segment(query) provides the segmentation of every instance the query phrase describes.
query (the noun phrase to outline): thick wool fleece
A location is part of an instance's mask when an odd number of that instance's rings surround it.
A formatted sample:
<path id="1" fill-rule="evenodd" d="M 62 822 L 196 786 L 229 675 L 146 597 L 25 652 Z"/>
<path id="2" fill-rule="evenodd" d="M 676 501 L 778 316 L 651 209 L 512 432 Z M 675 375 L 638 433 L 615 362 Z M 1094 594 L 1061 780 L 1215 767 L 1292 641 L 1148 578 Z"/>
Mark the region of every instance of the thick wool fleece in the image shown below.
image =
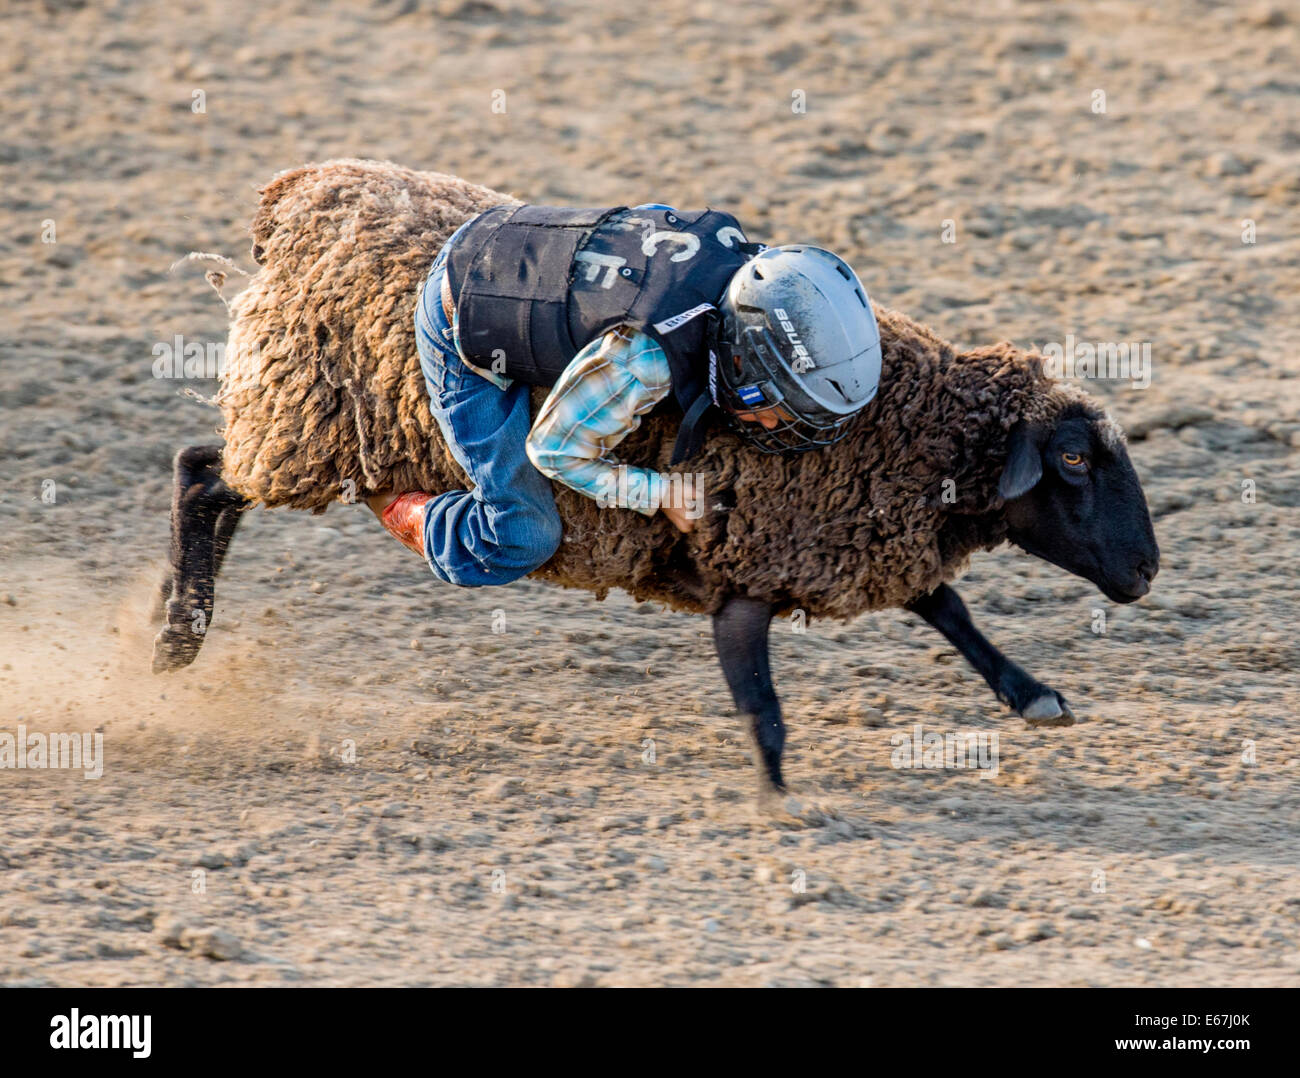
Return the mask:
<path id="1" fill-rule="evenodd" d="M 1053 422 L 1070 405 L 1102 419 L 1102 410 L 1077 389 L 1047 379 L 1037 358 L 1004 343 L 960 354 L 926 328 L 897 313 L 877 308 L 884 361 L 879 395 L 856 419 L 849 437 L 828 449 L 790 456 L 766 456 L 719 428 L 686 468 L 701 478 L 705 510 L 693 533 L 682 536 L 664 517 L 606 508 L 557 484 L 556 499 L 566 530 L 559 552 L 533 576 L 604 595 L 613 587 L 687 611 L 713 612 L 729 594 L 746 595 L 819 616 L 849 618 L 868 610 L 903 605 L 962 572 L 969 554 L 1005 541 L 997 489 L 1011 427 L 1020 420 Z M 442 242 L 468 217 L 510 198 L 449 175 L 414 171 L 384 162 L 340 160 L 285 172 L 266 187 L 252 229 L 259 272 L 233 302 L 227 371 L 217 400 L 225 416 L 224 478 L 253 503 L 323 511 L 331 502 L 358 500 L 379 490 L 447 490 L 467 482 L 441 442 L 420 371 L 412 322 L 417 292 Z M 654 414 L 618 448 L 626 462 L 667 470 L 679 416 Z"/>

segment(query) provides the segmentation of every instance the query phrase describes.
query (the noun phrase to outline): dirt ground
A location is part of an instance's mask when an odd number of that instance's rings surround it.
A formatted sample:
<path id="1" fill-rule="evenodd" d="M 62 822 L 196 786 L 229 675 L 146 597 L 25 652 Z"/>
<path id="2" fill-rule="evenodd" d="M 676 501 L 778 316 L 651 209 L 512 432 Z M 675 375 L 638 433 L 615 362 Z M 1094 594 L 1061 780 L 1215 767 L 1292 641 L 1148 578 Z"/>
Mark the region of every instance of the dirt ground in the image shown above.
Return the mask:
<path id="1" fill-rule="evenodd" d="M 1064 3 L 598 3 L 593 0 L 380 0 L 330 5 L 260 0 L 15 1 L 0 16 L 0 731 L 101 731 L 105 771 L 0 770 L 0 983 L 46 985 L 1299 985 L 1300 575 L 1300 15 L 1292 5 Z M 219 251 L 250 267 L 246 229 L 260 184 L 282 168 L 335 156 L 376 157 L 453 172 L 531 200 L 596 205 L 656 201 L 733 210 L 759 240 L 819 242 L 847 256 L 877 300 L 925 320 L 954 342 L 1150 341 L 1151 385 L 1092 384 L 1127 429 L 1164 556 L 1151 596 L 1118 608 L 1085 582 L 1010 549 L 979 559 L 960 589 L 980 624 L 1008 654 L 1069 698 L 1082 723 L 1070 729 L 1026 729 L 933 631 L 902 612 L 774 630 L 774 660 L 789 724 L 790 819 L 759 817 L 747 753 L 701 619 L 528 582 L 483 592 L 444 587 L 358 508 L 251 514 L 233 547 L 204 653 L 179 676 L 149 674 L 150 596 L 166 554 L 171 454 L 214 437 L 213 380 L 155 378 L 155 348 L 175 341 L 222 342 L 225 312 L 195 267 L 168 268 L 189 250 Z M 891 767 L 892 736 L 924 730 L 997 733 L 998 774 Z"/>

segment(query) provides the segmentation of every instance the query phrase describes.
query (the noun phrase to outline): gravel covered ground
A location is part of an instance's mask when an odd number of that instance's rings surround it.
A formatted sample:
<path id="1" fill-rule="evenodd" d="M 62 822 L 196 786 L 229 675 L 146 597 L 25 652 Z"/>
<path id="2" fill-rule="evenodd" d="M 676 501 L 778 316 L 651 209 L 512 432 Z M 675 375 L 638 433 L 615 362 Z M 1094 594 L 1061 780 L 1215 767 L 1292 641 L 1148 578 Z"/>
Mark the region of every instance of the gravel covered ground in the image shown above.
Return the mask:
<path id="1" fill-rule="evenodd" d="M 104 773 L 0 769 L 0 982 L 10 984 L 1299 985 L 1300 581 L 1300 15 L 1285 5 L 1050 3 L 860 5 L 844 0 L 745 6 L 669 0 L 652 8 L 577 0 L 382 0 L 334 4 L 200 0 L 15 3 L 0 14 L 0 206 L 0 731 L 101 731 Z M 211 636 L 194 667 L 166 679 L 149 674 L 150 598 L 166 553 L 170 455 L 211 437 L 219 415 L 185 393 L 211 394 L 215 381 L 155 378 L 156 346 L 224 340 L 224 310 L 195 268 L 167 269 L 189 250 L 221 251 L 249 267 L 247 228 L 259 185 L 280 169 L 333 156 L 375 157 L 449 171 L 538 202 L 712 204 L 735 211 L 757 239 L 815 241 L 847 256 L 877 300 L 926 321 L 955 343 L 1150 342 L 1151 384 L 1093 383 L 1127 429 L 1164 556 L 1149 598 L 1117 608 L 1084 581 L 1009 549 L 979 559 L 960 588 L 978 621 L 1009 655 L 1066 696 L 1083 722 L 1071 729 L 1025 729 L 934 632 L 902 612 L 774 630 L 774 660 L 790 726 L 788 819 L 757 815 L 750 766 L 703 620 L 528 582 L 480 593 L 441 586 L 360 508 L 249 514 L 222 578 Z M 891 738 L 915 728 L 998 734 L 998 773 L 893 768 Z"/>

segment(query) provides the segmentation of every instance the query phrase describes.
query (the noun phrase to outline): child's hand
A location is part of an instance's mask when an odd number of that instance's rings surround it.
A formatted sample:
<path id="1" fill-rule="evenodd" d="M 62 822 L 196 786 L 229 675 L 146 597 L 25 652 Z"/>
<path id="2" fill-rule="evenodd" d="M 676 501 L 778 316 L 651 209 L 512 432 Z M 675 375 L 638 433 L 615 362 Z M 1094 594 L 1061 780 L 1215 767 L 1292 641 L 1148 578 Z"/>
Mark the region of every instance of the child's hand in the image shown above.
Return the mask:
<path id="1" fill-rule="evenodd" d="M 682 533 L 688 533 L 692 531 L 695 525 L 695 520 L 686 515 L 686 509 L 665 505 L 661 507 L 661 511 Z"/>
<path id="2" fill-rule="evenodd" d="M 698 505 L 693 477 L 688 475 L 683 477 L 683 481 L 681 485 L 681 499 L 680 504 L 671 504 L 667 502 L 661 506 L 661 510 L 668 519 L 683 533 L 688 533 L 692 531 L 696 522 L 694 516 L 688 516 L 688 507 L 694 507 Z M 670 485 L 669 490 L 674 490 Z"/>

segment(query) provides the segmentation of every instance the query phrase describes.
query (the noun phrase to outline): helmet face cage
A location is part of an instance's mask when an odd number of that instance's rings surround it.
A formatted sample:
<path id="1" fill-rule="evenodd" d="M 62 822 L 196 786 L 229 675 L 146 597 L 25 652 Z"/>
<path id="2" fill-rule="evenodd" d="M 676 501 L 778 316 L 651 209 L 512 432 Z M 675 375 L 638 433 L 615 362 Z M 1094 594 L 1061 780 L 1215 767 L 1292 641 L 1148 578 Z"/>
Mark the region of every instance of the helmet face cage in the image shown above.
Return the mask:
<path id="1" fill-rule="evenodd" d="M 834 423 L 820 424 L 796 416 L 784 407 L 775 386 L 769 382 L 762 387 L 768 395 L 768 400 L 777 397 L 773 403 L 752 406 L 743 402 L 738 394 L 728 385 L 720 384 L 718 398 L 729 426 L 745 440 L 763 452 L 772 454 L 801 452 L 826 447 L 842 439 L 848 432 L 848 425 L 853 416 L 845 417 Z M 757 419 L 764 414 L 773 414 L 778 422 L 769 429 Z M 752 420 L 740 419 L 736 412 L 752 413 L 756 418 Z"/>
<path id="2" fill-rule="evenodd" d="M 850 266 L 831 252 L 804 244 L 765 248 L 735 272 L 718 306 L 719 317 L 713 340 L 716 358 L 710 381 L 713 398 L 727 414 L 728 422 L 745 440 L 766 453 L 797 452 L 833 445 L 849 434 L 850 422 L 875 396 L 881 365 L 879 331 L 865 291 Z"/>
<path id="3" fill-rule="evenodd" d="M 802 414 L 779 386 L 785 369 L 779 358 L 780 353 L 767 330 L 750 329 L 735 334 L 734 325 L 724 326 L 717 343 L 716 401 L 724 412 L 729 426 L 745 440 L 763 452 L 772 454 L 802 452 L 831 446 L 847 435 L 853 414 L 822 422 Z M 758 416 L 773 415 L 777 421 L 770 429 L 759 422 Z M 741 419 L 737 413 L 753 414 L 754 419 Z"/>

